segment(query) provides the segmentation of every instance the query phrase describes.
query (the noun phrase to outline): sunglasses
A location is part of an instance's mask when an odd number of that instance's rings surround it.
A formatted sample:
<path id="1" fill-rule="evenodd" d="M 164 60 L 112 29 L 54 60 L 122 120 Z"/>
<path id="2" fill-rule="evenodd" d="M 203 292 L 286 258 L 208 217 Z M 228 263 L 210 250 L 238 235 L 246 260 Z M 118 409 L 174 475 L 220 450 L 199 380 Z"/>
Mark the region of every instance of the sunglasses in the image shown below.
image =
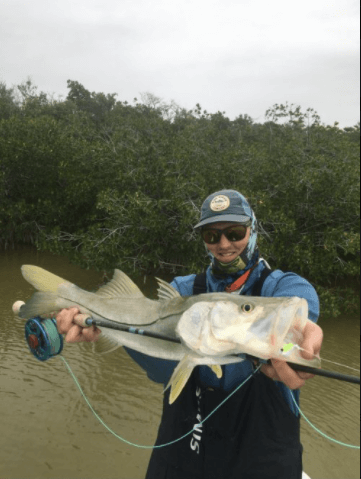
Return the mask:
<path id="1" fill-rule="evenodd" d="M 204 242 L 208 244 L 215 244 L 219 242 L 223 233 L 227 239 L 232 242 L 240 241 L 240 240 L 244 239 L 247 233 L 247 227 L 250 226 L 251 222 L 249 222 L 245 224 L 239 224 L 230 226 L 222 230 L 214 228 L 206 228 L 201 230 L 201 236 Z"/>

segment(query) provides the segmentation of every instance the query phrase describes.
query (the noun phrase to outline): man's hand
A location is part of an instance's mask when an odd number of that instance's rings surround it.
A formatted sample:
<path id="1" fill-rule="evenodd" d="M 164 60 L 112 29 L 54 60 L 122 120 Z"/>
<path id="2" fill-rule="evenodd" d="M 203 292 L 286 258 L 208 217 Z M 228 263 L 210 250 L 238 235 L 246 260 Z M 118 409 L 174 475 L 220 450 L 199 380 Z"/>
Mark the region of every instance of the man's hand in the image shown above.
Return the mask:
<path id="1" fill-rule="evenodd" d="M 306 380 L 315 376 L 311 374 L 302 372 L 297 372 L 290 368 L 285 361 L 276 359 L 271 359 L 272 365 L 262 365 L 261 370 L 264 374 L 272 379 L 282 382 L 291 389 L 298 389 L 305 385 Z M 307 323 L 303 332 L 304 336 L 301 346 L 304 350 L 301 351 L 301 355 L 306 359 L 311 359 L 320 352 L 323 339 L 323 333 L 321 328 L 316 324 L 310 321 Z"/>
<path id="2" fill-rule="evenodd" d="M 65 340 L 70 343 L 75 342 L 90 342 L 95 341 L 98 339 L 101 332 L 99 328 L 92 326 L 87 328 L 83 328 L 76 324 L 75 325 L 74 318 L 80 312 L 78 308 L 74 307 L 69 309 L 64 309 L 59 312 L 56 317 L 57 327 L 59 334 L 66 334 Z"/>

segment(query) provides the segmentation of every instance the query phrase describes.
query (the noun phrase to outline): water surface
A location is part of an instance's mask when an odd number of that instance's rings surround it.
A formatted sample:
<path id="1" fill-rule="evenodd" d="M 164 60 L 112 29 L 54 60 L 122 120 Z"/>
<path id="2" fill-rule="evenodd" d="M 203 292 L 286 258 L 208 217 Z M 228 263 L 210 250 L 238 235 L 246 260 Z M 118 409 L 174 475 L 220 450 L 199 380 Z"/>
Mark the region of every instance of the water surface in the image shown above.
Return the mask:
<path id="1" fill-rule="evenodd" d="M 43 362 L 37 360 L 30 354 L 24 339 L 24 321 L 14 318 L 11 309 L 14 300 L 28 300 L 34 290 L 21 276 L 20 269 L 21 264 L 36 264 L 89 290 L 95 290 L 102 282 L 102 275 L 97 272 L 83 270 L 69 263 L 66 258 L 44 253 L 39 254 L 30 248 L 0 252 L 0 413 L 1 417 L 0 454 L 0 479 L 7 479 L 101 479 L 143 479 L 145 474 L 151 451 L 132 447 L 113 437 L 93 416 L 59 357 Z M 105 356 L 94 356 L 90 345 L 66 344 L 63 352 L 95 410 L 111 428 L 131 442 L 149 445 L 154 443 L 161 414 L 162 386 L 149 381 L 145 374 L 122 349 Z M 318 377 L 307 383 L 301 393 L 301 407 L 307 417 L 320 429 L 329 435 L 347 443 L 360 444 L 359 430 L 360 386 Z M 304 448 L 304 470 L 314 479 L 359 479 L 359 451 L 333 444 L 314 431 L 302 420 L 302 440 Z M 359 318 L 340 317 L 336 318 L 322 318 L 319 323 L 324 330 L 325 336 L 322 357 L 359 369 Z M 155 283 L 153 277 L 137 283 L 146 295 L 155 297 Z M 342 367 L 324 362 L 323 367 L 350 374 L 354 373 Z"/>

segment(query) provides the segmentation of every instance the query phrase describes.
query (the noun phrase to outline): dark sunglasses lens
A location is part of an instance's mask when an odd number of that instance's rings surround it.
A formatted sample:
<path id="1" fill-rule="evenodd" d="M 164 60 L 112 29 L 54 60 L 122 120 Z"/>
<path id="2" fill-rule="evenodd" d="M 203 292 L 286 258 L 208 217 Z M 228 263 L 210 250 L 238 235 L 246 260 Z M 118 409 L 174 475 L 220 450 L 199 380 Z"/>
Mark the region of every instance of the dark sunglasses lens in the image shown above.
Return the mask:
<path id="1" fill-rule="evenodd" d="M 234 241 L 239 241 L 245 238 L 247 231 L 247 227 L 242 225 L 238 226 L 236 226 L 228 228 L 225 232 L 225 234 L 228 240 L 231 241 L 236 242 Z"/>
<path id="2" fill-rule="evenodd" d="M 220 236 L 220 234 L 217 230 L 207 229 L 201 232 L 202 237 L 204 241 L 208 244 L 215 244 L 215 243 L 219 242 L 221 234 Z"/>
<path id="3" fill-rule="evenodd" d="M 223 230 L 211 229 L 212 228 L 202 230 L 201 234 L 204 241 L 208 244 L 215 244 L 219 242 L 222 234 L 224 234 L 228 240 L 233 242 L 241 240 L 245 238 L 247 231 L 247 226 L 243 225 L 238 225 L 236 226 L 232 226 Z"/>

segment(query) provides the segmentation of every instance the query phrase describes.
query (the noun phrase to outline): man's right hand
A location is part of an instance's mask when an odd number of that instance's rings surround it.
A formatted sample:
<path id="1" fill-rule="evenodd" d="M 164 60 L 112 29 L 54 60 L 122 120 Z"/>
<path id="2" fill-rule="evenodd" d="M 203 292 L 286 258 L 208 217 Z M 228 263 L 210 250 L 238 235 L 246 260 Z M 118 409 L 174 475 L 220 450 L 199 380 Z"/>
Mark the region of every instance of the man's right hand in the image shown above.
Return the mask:
<path id="1" fill-rule="evenodd" d="M 72 343 L 73 342 L 87 342 L 98 341 L 101 330 L 94 326 L 84 328 L 74 323 L 74 317 L 80 313 L 79 309 L 75 307 L 68 309 L 63 309 L 57 314 L 56 319 L 58 332 L 61 334 L 66 334 L 65 338 L 66 342 Z"/>

